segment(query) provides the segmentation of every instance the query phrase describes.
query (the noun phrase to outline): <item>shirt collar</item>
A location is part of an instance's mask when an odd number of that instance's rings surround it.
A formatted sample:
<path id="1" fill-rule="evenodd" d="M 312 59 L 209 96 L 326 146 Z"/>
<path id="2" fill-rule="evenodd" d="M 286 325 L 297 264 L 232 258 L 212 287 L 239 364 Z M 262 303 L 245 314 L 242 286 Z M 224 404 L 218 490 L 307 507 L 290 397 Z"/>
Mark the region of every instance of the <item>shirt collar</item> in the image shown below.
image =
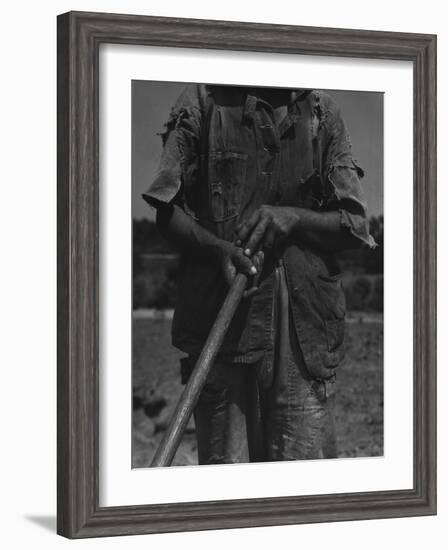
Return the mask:
<path id="1" fill-rule="evenodd" d="M 284 134 L 297 120 L 299 116 L 296 107 L 296 103 L 308 95 L 310 90 L 306 89 L 295 89 L 291 91 L 289 100 L 287 113 L 279 125 L 279 130 L 280 136 Z M 267 102 L 256 95 L 256 91 L 252 88 L 248 90 L 243 111 L 243 121 L 253 120 L 258 103 L 263 103 L 268 106 L 270 105 Z"/>

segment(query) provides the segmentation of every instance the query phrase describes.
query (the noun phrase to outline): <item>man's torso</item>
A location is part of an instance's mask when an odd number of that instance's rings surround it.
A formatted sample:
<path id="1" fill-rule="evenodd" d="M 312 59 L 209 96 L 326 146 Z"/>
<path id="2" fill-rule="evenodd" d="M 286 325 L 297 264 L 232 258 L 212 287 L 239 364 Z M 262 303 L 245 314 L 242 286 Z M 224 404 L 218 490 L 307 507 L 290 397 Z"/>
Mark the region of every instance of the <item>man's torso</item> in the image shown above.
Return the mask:
<path id="1" fill-rule="evenodd" d="M 220 238 L 232 241 L 237 224 L 262 205 L 295 206 L 318 209 L 324 193 L 317 153 L 315 99 L 313 92 L 300 90 L 291 92 L 286 90 L 250 93 L 247 88 L 212 87 L 207 89 L 199 149 L 184 175 L 184 204 L 198 222 Z M 302 351 L 311 371 L 320 376 L 331 374 L 334 367 L 340 362 L 345 310 L 344 294 L 338 277 L 333 276 L 333 259 L 303 245 L 290 243 L 284 249 L 266 258 L 265 265 L 259 284 L 261 290 L 253 298 L 242 303 L 229 330 L 221 351 L 222 356 L 232 357 L 237 362 L 253 362 L 272 349 L 274 336 L 272 332 L 273 316 L 274 271 L 280 261 L 284 261 L 291 304 L 291 311 Z M 187 353 L 196 353 L 204 341 L 228 290 L 217 268 L 184 257 L 183 273 L 173 327 L 173 343 Z"/>

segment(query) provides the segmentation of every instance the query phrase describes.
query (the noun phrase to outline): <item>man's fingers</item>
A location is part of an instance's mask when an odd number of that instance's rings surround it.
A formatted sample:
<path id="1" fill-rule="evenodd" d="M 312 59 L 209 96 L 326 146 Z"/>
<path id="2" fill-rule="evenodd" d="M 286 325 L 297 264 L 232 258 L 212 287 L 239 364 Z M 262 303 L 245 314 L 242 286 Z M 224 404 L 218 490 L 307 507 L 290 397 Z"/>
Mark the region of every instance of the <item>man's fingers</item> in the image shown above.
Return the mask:
<path id="1" fill-rule="evenodd" d="M 243 243 L 246 239 L 250 233 L 252 229 L 257 223 L 259 219 L 260 214 L 257 209 L 250 217 L 249 219 L 239 225 L 236 230 L 237 242 Z"/>
<path id="2" fill-rule="evenodd" d="M 265 233 L 263 247 L 268 250 L 272 249 L 274 245 L 275 241 L 275 233 L 273 229 L 269 227 Z"/>
<path id="3" fill-rule="evenodd" d="M 262 251 L 260 251 L 251 258 L 244 255 L 243 250 L 239 248 L 235 248 L 233 252 L 229 255 L 223 265 L 223 272 L 226 282 L 231 285 L 237 273 L 242 273 L 251 278 L 252 280 L 252 284 L 255 285 L 263 268 L 263 260 L 264 256 Z"/>
<path id="4" fill-rule="evenodd" d="M 264 258 L 264 254 L 262 250 L 253 255 L 251 259 L 253 264 L 257 271 L 257 273 L 253 276 L 251 285 L 244 293 L 244 298 L 249 298 L 259 292 L 259 288 L 258 283 L 260 279 L 263 268 Z"/>
<path id="5" fill-rule="evenodd" d="M 253 276 L 257 273 L 257 269 L 253 263 L 248 257 L 244 256 L 242 251 L 235 256 L 234 261 L 235 266 L 238 271 L 244 273 L 249 276 Z"/>
<path id="6" fill-rule="evenodd" d="M 263 251 L 259 251 L 259 252 L 255 254 L 252 258 L 252 261 L 257 270 L 257 274 L 253 277 L 252 286 L 254 287 L 258 287 L 258 283 L 260 279 L 263 268 L 264 259 L 264 255 Z"/>
<path id="7" fill-rule="evenodd" d="M 269 220 L 266 218 L 262 218 L 255 227 L 252 232 L 245 246 L 244 252 L 247 256 L 251 256 L 253 252 L 258 246 L 260 242 L 263 238 L 266 230 L 269 224 Z"/>
<path id="8" fill-rule="evenodd" d="M 258 257 L 259 266 L 258 270 L 260 274 L 263 270 L 264 266 L 264 260 L 265 256 L 263 251 L 261 250 L 260 250 L 257 255 Z"/>
<path id="9" fill-rule="evenodd" d="M 234 279 L 236 275 L 236 269 L 232 262 L 228 261 L 226 264 L 224 268 L 224 277 L 226 281 L 229 286 L 232 284 Z"/>
<path id="10" fill-rule="evenodd" d="M 254 266 L 256 267 L 258 274 L 260 274 L 263 268 L 264 260 L 264 254 L 262 250 L 261 250 L 257 252 L 257 253 L 253 255 L 251 259 Z"/>

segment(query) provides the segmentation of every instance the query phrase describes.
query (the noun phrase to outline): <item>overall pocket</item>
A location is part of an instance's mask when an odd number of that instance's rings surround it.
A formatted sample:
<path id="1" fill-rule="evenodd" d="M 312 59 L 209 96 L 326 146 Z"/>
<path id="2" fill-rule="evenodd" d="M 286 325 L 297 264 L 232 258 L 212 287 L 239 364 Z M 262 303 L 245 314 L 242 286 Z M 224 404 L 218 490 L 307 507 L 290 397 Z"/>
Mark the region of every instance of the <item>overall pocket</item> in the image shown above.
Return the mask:
<path id="1" fill-rule="evenodd" d="M 345 334 L 345 319 L 332 319 L 330 320 L 325 320 L 326 331 L 327 339 L 327 346 L 328 352 L 333 352 L 338 350 L 344 342 Z"/>
<path id="2" fill-rule="evenodd" d="M 345 322 L 346 304 L 344 291 L 340 277 L 336 276 L 319 275 L 318 280 L 323 308 L 322 313 L 325 330 L 327 355 L 327 367 L 334 368 L 340 361 L 343 354 L 343 346 L 345 338 Z"/>
<path id="3" fill-rule="evenodd" d="M 237 216 L 240 210 L 242 197 L 245 184 L 247 154 L 239 153 L 231 151 L 211 151 L 208 156 L 209 201 L 210 215 L 210 219 L 215 222 L 221 222 Z"/>
<path id="4" fill-rule="evenodd" d="M 322 305 L 322 312 L 323 318 L 327 321 L 345 321 L 346 306 L 345 293 L 342 284 L 342 279 L 338 276 L 322 275 L 318 274 L 317 279 L 321 303 Z"/>

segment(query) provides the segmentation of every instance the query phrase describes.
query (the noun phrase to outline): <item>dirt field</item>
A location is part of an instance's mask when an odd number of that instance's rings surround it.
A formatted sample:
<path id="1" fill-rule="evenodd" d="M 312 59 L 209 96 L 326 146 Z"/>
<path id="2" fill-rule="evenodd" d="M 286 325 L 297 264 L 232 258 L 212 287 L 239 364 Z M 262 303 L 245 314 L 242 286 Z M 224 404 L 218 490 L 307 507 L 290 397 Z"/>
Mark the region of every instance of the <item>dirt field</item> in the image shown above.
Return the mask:
<path id="1" fill-rule="evenodd" d="M 380 315 L 358 315 L 349 317 L 347 325 L 347 352 L 345 361 L 339 368 L 337 379 L 338 386 L 336 414 L 339 453 L 341 457 L 379 456 L 383 454 L 383 324 Z M 133 320 L 133 392 L 134 396 L 132 464 L 135 468 L 148 467 L 182 389 L 179 379 L 179 353 L 170 345 L 170 319 L 162 316 L 154 319 L 140 316 Z M 173 464 L 180 465 L 197 464 L 194 424 L 191 420 Z"/>

